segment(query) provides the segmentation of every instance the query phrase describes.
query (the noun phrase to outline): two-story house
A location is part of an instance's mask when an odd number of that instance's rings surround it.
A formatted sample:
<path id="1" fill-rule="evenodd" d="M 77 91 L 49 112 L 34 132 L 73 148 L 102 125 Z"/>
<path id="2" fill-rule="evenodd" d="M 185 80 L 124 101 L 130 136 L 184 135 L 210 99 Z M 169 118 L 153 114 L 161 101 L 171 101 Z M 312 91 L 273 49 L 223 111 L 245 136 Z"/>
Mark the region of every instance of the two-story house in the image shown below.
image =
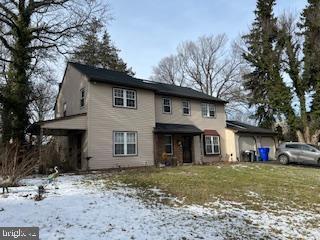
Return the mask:
<path id="1" fill-rule="evenodd" d="M 75 63 L 68 63 L 65 72 L 56 101 L 55 110 L 55 119 L 38 123 L 40 127 L 40 134 L 59 136 L 64 156 L 75 169 L 100 169 L 124 167 L 149 166 L 159 162 L 165 155 L 178 163 L 200 163 L 224 160 L 229 160 L 232 155 L 236 156 L 234 143 L 227 143 L 226 134 L 226 126 L 225 101 L 213 97 L 189 88 L 182 87 L 138 79 L 122 73 Z"/>

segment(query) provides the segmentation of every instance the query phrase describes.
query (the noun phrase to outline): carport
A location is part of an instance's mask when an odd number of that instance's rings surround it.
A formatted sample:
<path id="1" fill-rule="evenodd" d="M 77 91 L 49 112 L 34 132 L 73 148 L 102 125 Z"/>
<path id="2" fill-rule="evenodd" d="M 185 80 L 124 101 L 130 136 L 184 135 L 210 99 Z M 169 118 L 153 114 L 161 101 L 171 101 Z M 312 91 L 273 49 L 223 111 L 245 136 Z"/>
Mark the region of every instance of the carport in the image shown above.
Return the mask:
<path id="1" fill-rule="evenodd" d="M 248 151 L 255 151 L 258 156 L 258 148 L 263 147 L 270 148 L 269 156 L 270 160 L 275 160 L 275 154 L 276 148 L 278 144 L 277 135 L 273 130 L 269 129 L 262 128 L 247 124 L 237 121 L 227 121 L 226 135 L 227 135 L 229 144 L 233 144 L 235 147 L 229 151 L 233 158 L 239 161 L 244 161 L 243 152 Z"/>
<path id="2" fill-rule="evenodd" d="M 26 132 L 32 135 L 39 136 L 42 138 L 42 136 L 54 136 L 55 140 L 59 147 L 61 152 L 60 161 L 69 161 L 70 165 L 73 169 L 85 169 L 87 162 L 86 163 L 87 149 L 87 116 L 84 112 L 84 114 L 80 114 L 63 117 L 51 120 L 37 122 L 31 125 L 27 128 Z M 41 155 L 40 153 L 39 161 L 42 162 Z M 47 163 L 43 163 L 45 165 Z"/>

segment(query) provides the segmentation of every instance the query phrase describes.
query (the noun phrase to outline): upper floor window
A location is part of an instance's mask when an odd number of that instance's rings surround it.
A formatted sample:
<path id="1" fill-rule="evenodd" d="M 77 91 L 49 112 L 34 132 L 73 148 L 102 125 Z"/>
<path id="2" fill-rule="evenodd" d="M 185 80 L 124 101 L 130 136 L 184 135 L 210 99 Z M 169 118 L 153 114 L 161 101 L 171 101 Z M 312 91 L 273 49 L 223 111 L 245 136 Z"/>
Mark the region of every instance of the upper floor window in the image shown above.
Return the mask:
<path id="1" fill-rule="evenodd" d="M 83 108 L 85 105 L 85 88 L 82 88 L 80 91 L 80 108 Z"/>
<path id="2" fill-rule="evenodd" d="M 182 101 L 182 105 L 183 115 L 191 115 L 190 101 Z"/>
<path id="3" fill-rule="evenodd" d="M 63 105 L 63 116 L 64 118 L 67 114 L 67 105 L 66 101 Z"/>
<path id="4" fill-rule="evenodd" d="M 136 108 L 136 92 L 135 90 L 131 90 L 116 88 L 114 88 L 113 91 L 113 102 L 114 106 L 118 107 L 135 108 Z"/>
<path id="5" fill-rule="evenodd" d="M 220 141 L 219 136 L 205 136 L 205 151 L 207 155 L 220 154 Z"/>
<path id="6" fill-rule="evenodd" d="M 114 132 L 114 155 L 116 156 L 120 156 L 137 155 L 137 133 L 135 132 Z"/>
<path id="7" fill-rule="evenodd" d="M 163 101 L 162 104 L 163 113 L 172 113 L 172 103 L 170 98 L 163 98 L 162 101 Z"/>
<path id="8" fill-rule="evenodd" d="M 207 118 L 211 118 L 215 117 L 215 105 L 213 104 L 206 103 L 202 103 L 202 116 Z"/>

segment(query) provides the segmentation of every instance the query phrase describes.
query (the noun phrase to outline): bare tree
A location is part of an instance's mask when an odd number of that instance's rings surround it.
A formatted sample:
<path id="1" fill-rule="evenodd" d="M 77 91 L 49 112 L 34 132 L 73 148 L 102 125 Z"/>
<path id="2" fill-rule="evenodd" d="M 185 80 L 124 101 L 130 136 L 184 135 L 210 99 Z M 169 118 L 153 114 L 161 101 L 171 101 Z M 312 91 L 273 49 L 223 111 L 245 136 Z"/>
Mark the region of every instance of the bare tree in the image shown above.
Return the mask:
<path id="1" fill-rule="evenodd" d="M 31 118 L 33 122 L 42 121 L 48 119 L 52 117 L 56 94 L 56 90 L 52 84 L 47 82 L 39 82 L 34 86 L 33 95 L 33 100 L 30 105 L 31 114 Z"/>
<path id="2" fill-rule="evenodd" d="M 240 107 L 245 107 L 246 97 L 242 85 L 242 75 L 245 70 L 240 52 L 235 44 L 229 46 L 225 33 L 217 36 L 202 36 L 196 41 L 189 41 L 181 43 L 177 49 L 177 53 L 161 60 L 157 67 L 154 67 L 152 79 L 163 82 L 179 85 L 188 86 L 207 94 L 230 102 L 227 109 L 230 114 L 237 110 L 241 111 Z"/>
<path id="3" fill-rule="evenodd" d="M 4 65 L 8 73 L 2 80 L 2 86 L 0 96 L 0 101 L 2 105 L 2 119 L 4 123 L 4 140 L 8 140 L 12 137 L 24 140 L 24 130 L 29 121 L 29 117 L 28 110 L 32 95 L 32 75 L 39 70 L 40 63 L 48 59 L 52 59 L 57 53 L 66 54 L 77 42 L 78 38 L 83 30 L 88 24 L 92 17 L 104 18 L 106 6 L 97 0 L 1 0 L 0 5 L 0 48 L 5 49 L 5 54 L 0 54 L 0 66 Z"/>
<path id="4" fill-rule="evenodd" d="M 163 58 L 159 63 L 158 66 L 153 68 L 154 75 L 151 78 L 152 80 L 165 83 L 181 86 L 185 86 L 187 84 L 185 80 L 185 74 L 182 68 L 182 60 L 179 56 L 171 55 L 168 57 Z"/>

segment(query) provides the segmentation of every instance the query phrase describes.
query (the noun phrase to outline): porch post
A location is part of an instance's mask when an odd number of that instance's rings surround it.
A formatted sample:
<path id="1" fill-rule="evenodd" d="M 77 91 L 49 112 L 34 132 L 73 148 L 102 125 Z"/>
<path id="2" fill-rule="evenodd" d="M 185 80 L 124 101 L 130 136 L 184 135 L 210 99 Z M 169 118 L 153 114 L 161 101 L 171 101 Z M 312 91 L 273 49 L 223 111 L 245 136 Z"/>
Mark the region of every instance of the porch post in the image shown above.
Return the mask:
<path id="1" fill-rule="evenodd" d="M 46 171 L 46 163 L 42 162 L 42 146 L 43 134 L 43 130 L 41 126 L 40 127 L 39 142 L 38 141 L 39 147 L 39 168 L 42 163 L 44 173 L 48 173 Z"/>

